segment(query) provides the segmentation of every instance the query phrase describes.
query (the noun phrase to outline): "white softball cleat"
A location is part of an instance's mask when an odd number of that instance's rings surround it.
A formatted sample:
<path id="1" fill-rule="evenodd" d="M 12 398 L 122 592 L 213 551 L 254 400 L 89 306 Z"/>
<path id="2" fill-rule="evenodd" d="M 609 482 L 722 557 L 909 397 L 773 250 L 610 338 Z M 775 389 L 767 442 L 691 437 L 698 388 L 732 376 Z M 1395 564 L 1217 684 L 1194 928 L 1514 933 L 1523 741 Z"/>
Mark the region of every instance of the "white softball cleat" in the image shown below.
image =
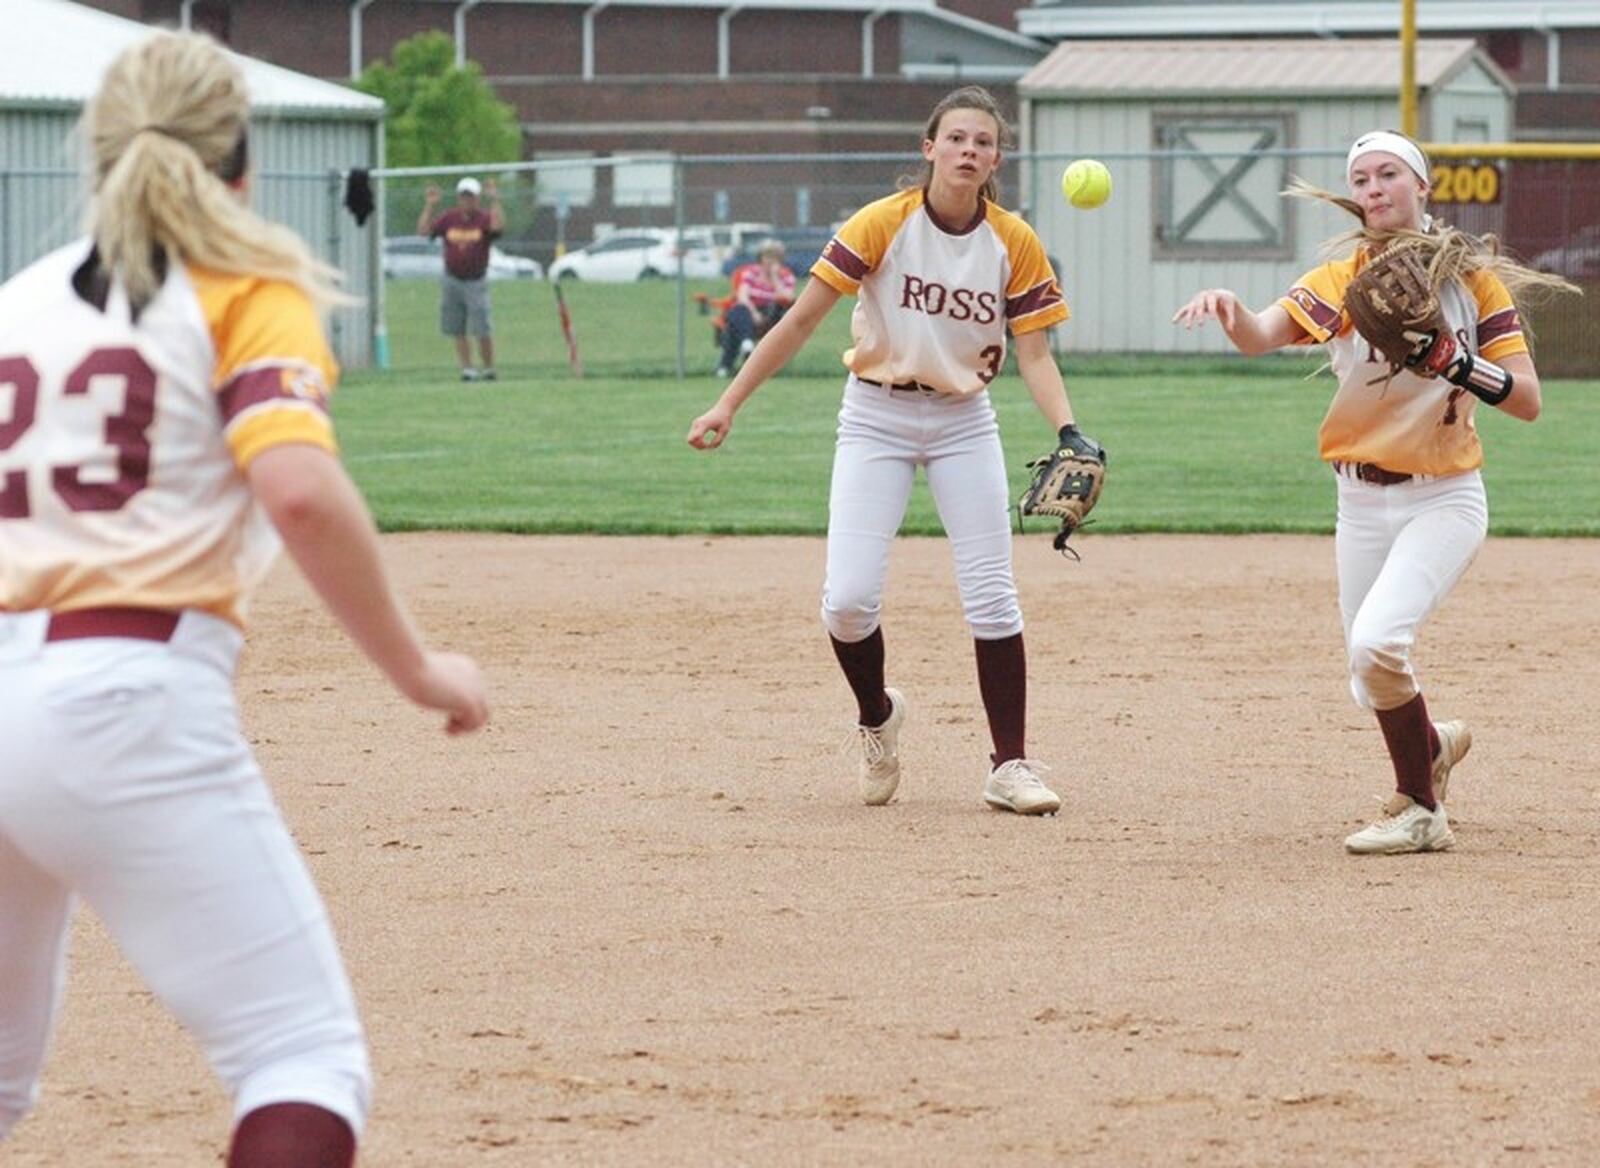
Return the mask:
<path id="1" fill-rule="evenodd" d="M 906 716 L 907 702 L 899 690 L 886 687 L 885 693 L 891 703 L 891 711 L 887 720 L 879 727 L 857 726 L 861 752 L 859 787 L 864 803 L 869 806 L 886 805 L 893 797 L 899 784 L 900 766 L 898 755 L 898 735 Z"/>
<path id="2" fill-rule="evenodd" d="M 1432 723 L 1440 741 L 1440 752 L 1432 761 L 1432 780 L 1435 798 L 1440 804 L 1444 802 L 1452 768 L 1466 756 L 1472 745 L 1472 733 L 1462 719 Z"/>
<path id="3" fill-rule="evenodd" d="M 1354 854 L 1398 854 L 1448 850 L 1455 843 L 1442 800 L 1432 812 L 1408 796 L 1397 792 L 1383 806 L 1383 817 L 1345 839 L 1345 849 Z"/>
<path id="4" fill-rule="evenodd" d="M 985 784 L 984 797 L 989 806 L 1025 815 L 1041 815 L 1057 813 L 1061 805 L 1060 798 L 1043 783 L 1041 777 L 1048 769 L 1041 763 L 1024 759 L 1013 759 L 1000 764 L 991 771 Z"/>

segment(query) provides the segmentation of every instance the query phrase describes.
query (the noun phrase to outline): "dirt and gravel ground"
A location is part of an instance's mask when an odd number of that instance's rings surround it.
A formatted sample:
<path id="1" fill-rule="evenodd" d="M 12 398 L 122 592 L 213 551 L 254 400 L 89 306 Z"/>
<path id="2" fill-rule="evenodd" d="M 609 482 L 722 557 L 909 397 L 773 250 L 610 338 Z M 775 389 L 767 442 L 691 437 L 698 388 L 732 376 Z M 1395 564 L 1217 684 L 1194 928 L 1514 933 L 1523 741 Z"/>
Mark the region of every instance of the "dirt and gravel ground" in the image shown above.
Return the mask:
<path id="1" fill-rule="evenodd" d="M 719 1164 L 1589 1164 L 1599 1146 L 1600 747 L 1594 732 L 1600 656 L 1594 542 L 1494 541 L 1424 634 L 1418 662 L 1435 716 L 1468 718 L 1477 743 L 1451 783 L 1457 850 L 1418 858 L 1350 858 L 1339 845 L 1391 785 L 1378 731 L 1346 697 L 1329 538 L 1085 537 L 1083 564 L 1063 563 L 1042 538 L 1017 544 L 1032 676 L 1031 753 L 1051 764 L 1066 806 L 1059 818 L 1022 820 L 983 807 L 986 732 L 944 541 L 906 539 L 895 548 L 885 612 L 891 676 L 910 699 L 901 797 L 886 809 L 859 806 L 845 741 L 852 708 L 815 616 L 823 545 L 810 539 L 621 539 L 408 535 L 384 544 L 414 610 L 437 642 L 479 654 L 496 690 L 492 728 L 456 742 L 388 692 L 284 566 L 264 590 L 240 687 L 247 725 L 334 916 L 368 1024 L 379 1083 L 364 1165 Z M 197 1054 L 85 914 L 75 940 L 72 982 L 39 1107 L 0 1157 L 19 1168 L 216 1164 L 228 1106 Z"/>

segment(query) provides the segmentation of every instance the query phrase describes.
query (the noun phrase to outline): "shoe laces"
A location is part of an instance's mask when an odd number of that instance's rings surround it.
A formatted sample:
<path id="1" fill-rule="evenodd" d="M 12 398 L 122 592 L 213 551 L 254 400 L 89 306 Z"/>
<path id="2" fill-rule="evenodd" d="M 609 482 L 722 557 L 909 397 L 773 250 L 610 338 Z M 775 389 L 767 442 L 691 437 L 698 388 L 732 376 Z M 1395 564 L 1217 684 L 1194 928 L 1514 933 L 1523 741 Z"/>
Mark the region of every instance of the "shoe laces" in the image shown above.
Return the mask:
<path id="1" fill-rule="evenodd" d="M 1009 781 L 1020 787 L 1044 789 L 1043 776 L 1050 773 L 1050 769 L 1046 764 L 1026 759 L 1012 759 L 995 768 L 995 777 Z"/>
<path id="2" fill-rule="evenodd" d="M 1371 826 L 1388 828 L 1394 826 L 1414 808 L 1423 806 L 1398 792 L 1387 796 L 1373 796 L 1374 801 L 1379 804 L 1380 809 L 1379 816 Z"/>
<path id="3" fill-rule="evenodd" d="M 881 727 L 870 727 L 858 725 L 850 728 L 845 734 L 836 752 L 843 755 L 858 749 L 868 767 L 877 766 L 886 756 Z"/>

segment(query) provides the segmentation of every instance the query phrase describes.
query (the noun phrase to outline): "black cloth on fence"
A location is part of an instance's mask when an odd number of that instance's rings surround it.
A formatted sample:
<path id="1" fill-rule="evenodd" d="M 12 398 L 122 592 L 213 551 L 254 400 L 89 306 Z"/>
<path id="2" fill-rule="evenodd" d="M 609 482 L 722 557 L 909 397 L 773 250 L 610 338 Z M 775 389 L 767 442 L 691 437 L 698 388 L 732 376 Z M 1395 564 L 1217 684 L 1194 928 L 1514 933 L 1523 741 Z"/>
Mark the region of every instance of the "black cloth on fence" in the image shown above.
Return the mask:
<path id="1" fill-rule="evenodd" d="M 363 225 L 375 209 L 375 201 L 370 182 L 368 169 L 356 168 L 348 172 L 344 201 L 344 205 L 351 213 L 358 225 Z"/>

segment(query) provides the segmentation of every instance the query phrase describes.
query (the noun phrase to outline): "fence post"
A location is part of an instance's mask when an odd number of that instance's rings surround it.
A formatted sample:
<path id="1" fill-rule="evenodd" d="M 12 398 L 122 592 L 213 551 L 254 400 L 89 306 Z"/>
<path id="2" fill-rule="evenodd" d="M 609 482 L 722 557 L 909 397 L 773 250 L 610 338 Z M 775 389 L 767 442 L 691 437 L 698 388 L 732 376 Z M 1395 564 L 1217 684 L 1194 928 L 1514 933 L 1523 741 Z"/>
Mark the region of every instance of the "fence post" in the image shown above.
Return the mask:
<path id="1" fill-rule="evenodd" d="M 11 272 L 10 261 L 10 181 L 12 175 L 8 172 L 0 172 L 0 279 L 8 278 Z"/>
<path id="2" fill-rule="evenodd" d="M 340 233 L 339 214 L 342 202 L 343 172 L 336 169 L 328 171 L 328 177 L 326 262 L 337 268 L 342 268 L 340 261 Z M 343 316 L 345 309 L 329 313 L 332 346 L 342 364 L 352 364 L 351 355 L 341 352 L 341 341 L 343 333 Z"/>
<path id="3" fill-rule="evenodd" d="M 686 212 L 685 203 L 685 187 L 682 161 L 674 154 L 672 166 L 677 239 L 675 245 L 677 251 L 676 298 L 677 335 L 676 342 L 676 369 L 678 380 L 686 378 L 686 339 L 687 335 L 685 269 L 682 252 Z"/>

